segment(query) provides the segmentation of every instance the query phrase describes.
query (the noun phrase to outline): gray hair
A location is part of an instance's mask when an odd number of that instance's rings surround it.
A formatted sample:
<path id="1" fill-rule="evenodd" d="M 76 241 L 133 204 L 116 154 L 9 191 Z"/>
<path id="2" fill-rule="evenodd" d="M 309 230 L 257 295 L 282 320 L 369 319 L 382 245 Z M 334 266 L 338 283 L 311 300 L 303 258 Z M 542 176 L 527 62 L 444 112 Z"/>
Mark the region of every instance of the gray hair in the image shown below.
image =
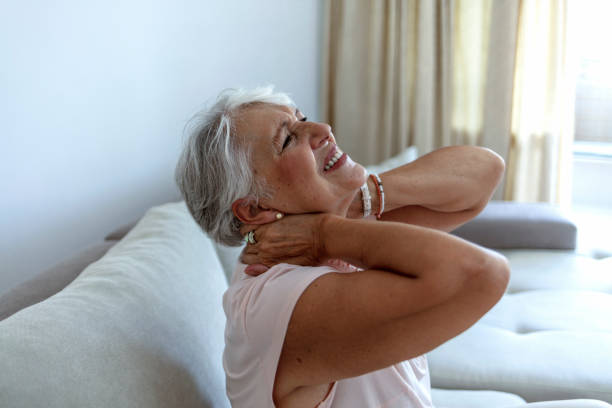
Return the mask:
<path id="1" fill-rule="evenodd" d="M 240 109 L 256 104 L 271 104 L 295 107 L 294 103 L 286 93 L 274 92 L 272 85 L 249 90 L 241 89 L 227 89 L 220 93 L 215 103 L 211 108 L 196 115 L 190 122 L 193 126 L 176 166 L 175 179 L 188 208 L 198 225 L 216 241 L 231 246 L 240 246 L 243 242 L 239 229 L 243 223 L 233 215 L 231 206 L 234 201 L 242 197 L 256 204 L 263 198 L 269 198 L 271 194 L 264 181 L 256 179 L 251 170 L 251 149 L 248 143 L 240 143 L 234 126 L 235 115 Z"/>

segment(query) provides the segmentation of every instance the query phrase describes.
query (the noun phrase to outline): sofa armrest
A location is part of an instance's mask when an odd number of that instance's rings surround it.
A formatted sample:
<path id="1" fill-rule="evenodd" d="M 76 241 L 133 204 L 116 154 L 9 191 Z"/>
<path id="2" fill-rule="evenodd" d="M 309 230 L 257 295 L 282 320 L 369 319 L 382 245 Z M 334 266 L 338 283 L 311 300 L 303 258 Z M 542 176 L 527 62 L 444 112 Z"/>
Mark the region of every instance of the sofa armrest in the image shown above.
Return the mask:
<path id="1" fill-rule="evenodd" d="M 212 241 L 219 259 L 223 267 L 226 278 L 229 284 L 234 269 L 238 261 L 239 256 L 244 246 L 234 247 L 228 246 Z M 139 220 L 133 220 L 135 221 L 122 225 L 105 236 L 105 242 L 114 242 L 122 240 L 135 226 Z"/>
<path id="2" fill-rule="evenodd" d="M 558 207 L 545 203 L 523 203 L 503 201 L 491 201 L 477 217 L 452 232 L 455 235 L 485 247 L 499 249 L 523 248 L 536 249 L 558 249 L 571 250 L 576 248 L 577 227 L 571 220 L 566 217 Z"/>
<path id="3" fill-rule="evenodd" d="M 121 226 L 111 232 L 105 236 L 104 240 L 107 241 L 120 241 L 129 231 L 133 229 L 136 224 L 138 223 L 139 219 L 138 219 L 131 222 Z"/>
<path id="4" fill-rule="evenodd" d="M 87 266 L 101 258 L 116 242 L 114 241 L 107 241 L 89 247 L 72 257 L 63 261 L 28 280 L 16 286 L 0 296 L 0 321 L 7 318 L 20 310 L 40 302 L 57 293 L 63 289 L 75 279 Z"/>

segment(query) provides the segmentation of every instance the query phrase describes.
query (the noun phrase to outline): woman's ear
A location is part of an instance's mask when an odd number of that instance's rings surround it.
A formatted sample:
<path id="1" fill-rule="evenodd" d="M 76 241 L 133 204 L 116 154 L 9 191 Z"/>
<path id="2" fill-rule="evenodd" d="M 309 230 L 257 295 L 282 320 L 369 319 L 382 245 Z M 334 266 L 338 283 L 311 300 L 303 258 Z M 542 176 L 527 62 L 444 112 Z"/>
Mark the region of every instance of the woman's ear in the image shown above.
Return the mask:
<path id="1" fill-rule="evenodd" d="M 271 209 L 264 209 L 257 206 L 250 200 L 242 198 L 235 201 L 232 205 L 232 210 L 235 216 L 245 224 L 265 224 L 277 220 L 276 215 L 279 212 Z"/>

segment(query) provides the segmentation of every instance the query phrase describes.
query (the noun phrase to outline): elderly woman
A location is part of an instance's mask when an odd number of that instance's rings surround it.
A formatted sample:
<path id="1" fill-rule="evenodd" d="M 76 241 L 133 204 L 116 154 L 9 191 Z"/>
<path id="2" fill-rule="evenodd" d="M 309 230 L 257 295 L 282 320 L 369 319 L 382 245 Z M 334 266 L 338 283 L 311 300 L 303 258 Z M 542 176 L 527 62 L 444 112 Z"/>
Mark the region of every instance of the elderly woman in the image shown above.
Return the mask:
<path id="1" fill-rule="evenodd" d="M 476 216 L 489 200 L 502 175 L 505 162 L 496 154 L 484 148 L 461 146 L 440 149 L 401 167 L 371 177 L 338 146 L 328 124 L 308 121 L 286 94 L 274 93 L 270 87 L 251 90 L 231 90 L 223 92 L 190 137 L 177 166 L 177 180 L 191 214 L 205 232 L 221 243 L 237 246 L 248 240 L 223 302 L 227 318 L 224 359 L 229 399 L 234 407 L 432 407 L 426 353 L 470 327 L 500 299 L 508 283 L 509 270 L 506 258 L 446 233 Z"/>

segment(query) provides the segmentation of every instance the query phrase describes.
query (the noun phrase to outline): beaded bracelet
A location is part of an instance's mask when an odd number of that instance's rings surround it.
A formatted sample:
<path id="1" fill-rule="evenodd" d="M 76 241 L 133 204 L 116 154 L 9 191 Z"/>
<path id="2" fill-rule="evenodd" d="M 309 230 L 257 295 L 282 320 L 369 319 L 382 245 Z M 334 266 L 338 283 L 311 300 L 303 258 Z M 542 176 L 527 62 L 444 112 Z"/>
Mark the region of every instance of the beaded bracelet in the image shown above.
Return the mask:
<path id="1" fill-rule="evenodd" d="M 365 218 L 369 216 L 371 211 L 371 198 L 368 186 L 367 185 L 367 179 L 365 183 L 360 187 L 362 195 L 363 209 L 363 218 Z"/>
<path id="2" fill-rule="evenodd" d="M 373 173 L 374 174 L 370 174 L 370 177 L 374 183 L 377 189 L 377 193 L 379 200 L 379 211 L 375 214 L 377 219 L 380 219 L 382 214 L 384 210 L 384 192 L 382 182 L 380 178 L 377 174 Z"/>

